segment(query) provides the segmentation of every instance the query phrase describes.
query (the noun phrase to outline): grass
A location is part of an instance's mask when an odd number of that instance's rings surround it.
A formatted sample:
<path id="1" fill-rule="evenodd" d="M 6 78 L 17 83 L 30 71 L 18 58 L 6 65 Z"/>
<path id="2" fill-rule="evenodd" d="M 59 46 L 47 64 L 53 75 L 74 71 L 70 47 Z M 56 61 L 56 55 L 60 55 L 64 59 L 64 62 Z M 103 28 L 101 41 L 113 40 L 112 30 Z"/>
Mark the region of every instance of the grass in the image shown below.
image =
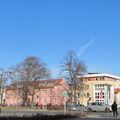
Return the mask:
<path id="1" fill-rule="evenodd" d="M 42 108 L 39 107 L 18 107 L 20 106 L 16 107 L 10 107 L 4 106 L 6 107 L 0 107 L 2 111 L 3 110 L 38 110 Z M 45 108 L 44 106 L 42 110 L 46 110 L 46 106 Z"/>

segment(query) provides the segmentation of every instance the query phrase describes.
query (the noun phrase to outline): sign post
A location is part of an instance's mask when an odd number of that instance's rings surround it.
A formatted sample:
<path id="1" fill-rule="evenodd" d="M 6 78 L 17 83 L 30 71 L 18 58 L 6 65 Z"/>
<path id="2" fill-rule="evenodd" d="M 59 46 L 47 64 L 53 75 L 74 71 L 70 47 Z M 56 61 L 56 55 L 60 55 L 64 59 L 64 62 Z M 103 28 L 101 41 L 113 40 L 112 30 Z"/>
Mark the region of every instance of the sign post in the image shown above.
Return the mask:
<path id="1" fill-rule="evenodd" d="M 67 91 L 63 91 L 64 101 L 64 114 L 66 114 L 66 96 L 68 96 L 68 95 Z"/>

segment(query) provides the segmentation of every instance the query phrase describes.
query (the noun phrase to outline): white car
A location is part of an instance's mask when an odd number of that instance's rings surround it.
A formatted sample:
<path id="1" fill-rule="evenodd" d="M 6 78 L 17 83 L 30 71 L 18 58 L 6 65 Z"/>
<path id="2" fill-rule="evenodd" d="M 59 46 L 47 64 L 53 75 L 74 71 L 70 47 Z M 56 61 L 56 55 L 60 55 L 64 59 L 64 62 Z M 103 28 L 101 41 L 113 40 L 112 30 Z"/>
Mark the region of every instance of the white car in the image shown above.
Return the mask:
<path id="1" fill-rule="evenodd" d="M 120 109 L 120 105 L 117 105 L 117 108 Z"/>
<path id="2" fill-rule="evenodd" d="M 78 105 L 74 105 L 70 108 L 74 111 L 87 111 L 87 109 L 84 105 L 80 104 L 76 104 Z"/>
<path id="3" fill-rule="evenodd" d="M 110 106 L 106 107 L 108 106 L 104 104 L 106 103 L 94 102 L 93 103 L 89 103 L 89 105 L 88 105 L 87 109 L 90 113 L 91 110 L 91 112 L 94 111 L 100 111 L 111 112 L 112 110 Z"/>

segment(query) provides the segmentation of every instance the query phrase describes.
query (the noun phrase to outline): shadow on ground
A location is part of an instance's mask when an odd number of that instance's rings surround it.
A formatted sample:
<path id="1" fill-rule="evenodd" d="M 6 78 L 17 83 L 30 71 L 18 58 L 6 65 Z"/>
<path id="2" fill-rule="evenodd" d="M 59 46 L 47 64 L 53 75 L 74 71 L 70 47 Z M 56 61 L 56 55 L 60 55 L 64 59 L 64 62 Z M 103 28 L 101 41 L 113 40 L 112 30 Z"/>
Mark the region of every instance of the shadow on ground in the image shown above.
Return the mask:
<path id="1" fill-rule="evenodd" d="M 81 114 L 76 114 L 72 115 L 68 114 L 64 115 L 44 115 L 38 114 L 34 116 L 31 116 L 27 117 L 29 116 L 15 117 L 11 116 L 7 117 L 0 117 L 0 120 L 59 120 L 73 118 L 80 118 L 81 116 Z"/>

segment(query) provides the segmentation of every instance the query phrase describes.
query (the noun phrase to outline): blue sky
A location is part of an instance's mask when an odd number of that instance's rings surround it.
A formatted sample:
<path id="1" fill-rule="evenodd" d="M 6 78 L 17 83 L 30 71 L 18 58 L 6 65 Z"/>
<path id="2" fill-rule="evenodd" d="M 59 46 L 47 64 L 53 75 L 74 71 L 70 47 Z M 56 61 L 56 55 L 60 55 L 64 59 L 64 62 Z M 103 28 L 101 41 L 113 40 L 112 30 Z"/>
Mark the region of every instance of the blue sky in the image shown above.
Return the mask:
<path id="1" fill-rule="evenodd" d="M 104 73 L 106 72 L 111 74 L 120 75 L 120 42 L 120 0 L 4 0 L 0 2 L 0 67 L 6 68 L 12 65 L 15 65 L 20 62 L 25 58 L 29 56 L 36 56 L 40 58 L 47 63 L 52 72 L 53 77 L 58 77 L 58 66 L 59 66 L 63 56 L 67 50 L 74 50 L 77 54 L 80 60 L 83 60 L 87 67 L 89 72 L 100 72 Z"/>

